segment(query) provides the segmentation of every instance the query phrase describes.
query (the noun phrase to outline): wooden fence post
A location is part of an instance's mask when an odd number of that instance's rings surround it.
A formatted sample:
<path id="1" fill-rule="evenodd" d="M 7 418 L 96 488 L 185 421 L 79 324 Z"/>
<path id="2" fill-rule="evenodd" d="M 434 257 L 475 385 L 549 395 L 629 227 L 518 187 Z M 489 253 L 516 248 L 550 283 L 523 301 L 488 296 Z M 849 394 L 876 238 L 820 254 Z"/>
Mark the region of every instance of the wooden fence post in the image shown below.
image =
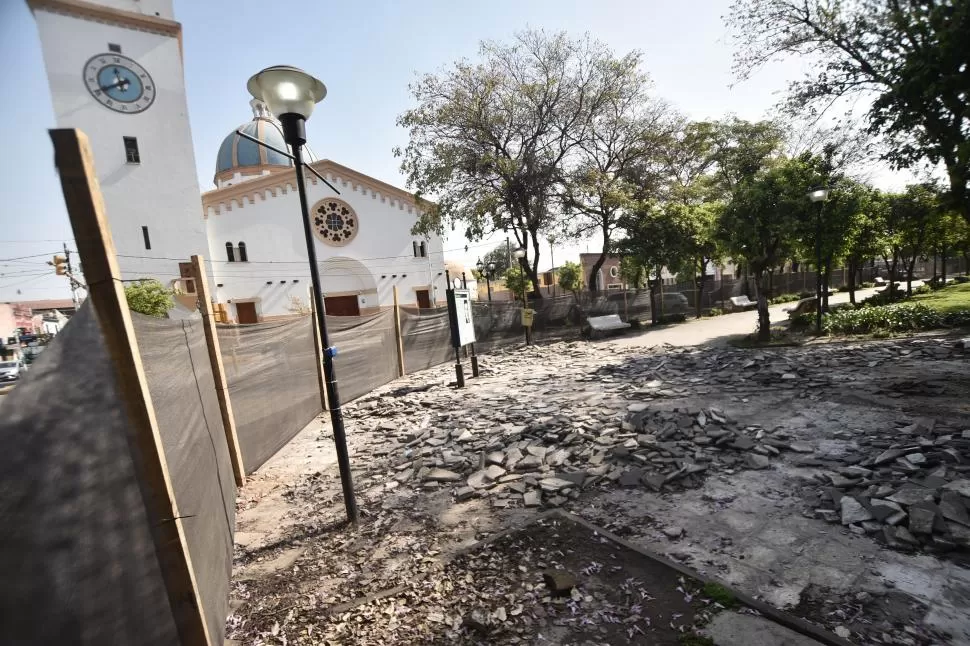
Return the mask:
<path id="1" fill-rule="evenodd" d="M 58 169 L 66 205 L 88 286 L 88 298 L 95 311 L 115 373 L 116 384 L 128 417 L 128 443 L 148 518 L 160 569 L 182 646 L 210 645 L 209 633 L 178 507 L 175 497 L 153 406 L 117 263 L 116 254 L 88 139 L 82 132 L 74 129 L 55 129 L 49 131 L 55 150 L 55 162 Z"/>
<path id="2" fill-rule="evenodd" d="M 313 296 L 312 291 L 308 291 L 309 300 L 311 309 L 310 314 L 313 331 L 314 347 L 315 359 L 322 410 L 329 411 L 328 396 L 325 384 L 325 377 L 323 363 L 323 350 L 321 340 L 319 327 L 316 314 L 315 303 Z M 313 289 L 312 285 L 309 290 Z"/>
<path id="3" fill-rule="evenodd" d="M 228 390 L 217 331 L 213 315 L 204 261 L 202 255 L 193 255 L 191 258 L 193 275 L 195 280 L 200 312 L 203 318 L 203 327 L 216 391 L 235 480 L 238 487 L 245 485 L 245 470 L 238 439 L 231 402 Z"/>
<path id="4" fill-rule="evenodd" d="M 400 319 L 400 312 L 398 288 L 395 284 L 393 287 L 393 295 L 394 317 L 396 341 L 397 346 L 398 368 L 399 376 L 403 376 L 406 374 L 401 322 Z"/>

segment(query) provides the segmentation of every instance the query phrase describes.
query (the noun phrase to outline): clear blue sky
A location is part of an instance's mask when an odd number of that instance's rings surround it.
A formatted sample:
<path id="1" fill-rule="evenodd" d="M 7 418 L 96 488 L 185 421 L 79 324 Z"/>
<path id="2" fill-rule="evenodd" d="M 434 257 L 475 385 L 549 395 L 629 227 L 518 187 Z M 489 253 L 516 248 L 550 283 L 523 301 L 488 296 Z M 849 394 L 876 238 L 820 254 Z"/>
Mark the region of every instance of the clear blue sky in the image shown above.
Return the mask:
<path id="1" fill-rule="evenodd" d="M 655 82 L 656 93 L 695 119 L 716 118 L 732 112 L 747 119 L 764 118 L 790 77 L 801 74 L 797 62 L 768 68 L 744 84 L 731 88 L 731 48 L 722 19 L 731 0 L 694 0 L 683 2 L 628 0 L 576 3 L 546 0 L 494 0 L 485 4 L 441 1 L 332 2 L 229 0 L 175 0 L 176 18 L 183 24 L 186 84 L 195 156 L 202 190 L 211 190 L 217 146 L 232 129 L 252 118 L 245 83 L 254 72 L 273 64 L 294 64 L 323 79 L 329 92 L 308 123 L 308 140 L 315 153 L 404 188 L 392 147 L 406 143 L 406 133 L 395 125 L 396 116 L 411 105 L 408 86 L 418 72 L 429 72 L 462 57 L 473 57 L 481 39 L 505 39 L 524 26 L 591 34 L 621 53 L 640 48 L 645 54 L 645 66 Z M 63 297 L 68 295 L 63 278 L 38 274 L 50 269 L 44 264 L 71 234 L 54 168 L 46 129 L 55 125 L 36 26 L 23 0 L 0 0 L 0 60 L 7 61 L 0 113 L 5 127 L 0 169 L 0 202 L 3 206 L 0 255 L 0 301 Z M 445 255 L 470 263 L 492 245 L 479 243 L 469 250 Z M 584 249 L 582 244 L 556 251 L 557 264 Z M 445 249 L 459 248 L 467 242 L 459 234 L 446 241 Z M 46 257 L 5 260 L 36 253 Z"/>

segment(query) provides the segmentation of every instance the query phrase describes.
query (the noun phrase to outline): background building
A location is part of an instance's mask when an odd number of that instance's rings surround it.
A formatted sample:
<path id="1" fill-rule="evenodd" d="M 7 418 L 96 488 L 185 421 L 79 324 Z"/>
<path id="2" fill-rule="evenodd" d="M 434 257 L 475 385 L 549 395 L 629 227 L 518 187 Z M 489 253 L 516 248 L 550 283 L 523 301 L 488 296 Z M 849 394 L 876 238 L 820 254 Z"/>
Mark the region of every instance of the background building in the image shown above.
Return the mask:
<path id="1" fill-rule="evenodd" d="M 89 137 L 123 279 L 154 277 L 173 287 L 180 279 L 178 259 L 207 252 L 204 222 L 200 216 L 199 188 L 195 166 L 184 85 L 180 24 L 174 21 L 172 0 L 28 0 L 37 24 L 58 128 L 80 128 Z"/>
<path id="2" fill-rule="evenodd" d="M 215 189 L 202 196 L 216 300 L 227 305 L 228 318 L 243 323 L 289 315 L 309 307 L 309 270 L 293 162 L 287 158 L 238 135 L 235 130 L 224 139 L 216 159 Z M 370 313 L 393 304 L 393 288 L 397 287 L 401 304 L 427 308 L 444 302 L 445 280 L 441 237 L 424 238 L 410 234 L 420 212 L 412 194 L 329 160 L 310 161 L 310 165 L 339 191 L 340 195 L 312 174 L 307 172 L 307 194 L 327 311 L 330 315 L 354 315 Z M 281 150 L 286 149 L 279 124 L 260 101 L 252 101 L 253 120 L 237 129 Z"/>
<path id="3" fill-rule="evenodd" d="M 180 24 L 174 21 L 172 0 L 28 0 L 38 27 L 58 126 L 82 129 L 90 140 L 123 279 L 154 278 L 181 293 L 176 299 L 181 306 L 194 307 L 196 287 L 191 276 L 190 256 L 200 253 L 210 261 L 210 289 L 227 320 L 245 323 L 306 312 L 309 302 L 309 268 L 293 165 L 287 155 L 257 144 L 233 132 L 226 137 L 216 155 L 215 189 L 200 197 L 184 88 Z M 428 308 L 443 302 L 445 286 L 442 239 L 414 237 L 410 232 L 420 212 L 412 194 L 331 161 L 317 159 L 310 153 L 307 161 L 340 191 L 340 195 L 308 172 L 308 197 L 328 314 L 337 315 L 365 314 L 392 304 L 396 285 L 402 304 Z M 254 118 L 238 129 L 280 151 L 287 151 L 280 125 L 261 102 L 253 101 Z"/>

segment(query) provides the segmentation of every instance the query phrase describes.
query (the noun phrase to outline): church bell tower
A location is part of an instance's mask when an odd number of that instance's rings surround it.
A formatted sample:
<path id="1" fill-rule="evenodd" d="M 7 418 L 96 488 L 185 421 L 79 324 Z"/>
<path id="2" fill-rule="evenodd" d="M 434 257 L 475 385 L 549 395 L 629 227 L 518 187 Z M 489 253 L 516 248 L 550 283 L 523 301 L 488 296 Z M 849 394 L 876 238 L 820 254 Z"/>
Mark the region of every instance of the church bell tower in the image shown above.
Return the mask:
<path id="1" fill-rule="evenodd" d="M 192 281 L 185 281 L 185 264 L 192 254 L 208 254 L 185 92 L 181 25 L 174 20 L 172 0 L 27 0 L 38 28 L 58 128 L 80 128 L 90 140 L 123 279 L 156 278 L 166 286 L 194 292 Z"/>

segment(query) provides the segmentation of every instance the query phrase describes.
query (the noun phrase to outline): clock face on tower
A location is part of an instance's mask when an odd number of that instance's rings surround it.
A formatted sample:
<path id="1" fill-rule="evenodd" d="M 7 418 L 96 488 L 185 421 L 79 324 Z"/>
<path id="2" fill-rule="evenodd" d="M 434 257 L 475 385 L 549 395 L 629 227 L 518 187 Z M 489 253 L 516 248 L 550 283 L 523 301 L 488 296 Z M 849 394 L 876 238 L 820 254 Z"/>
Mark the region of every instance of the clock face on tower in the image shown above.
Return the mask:
<path id="1" fill-rule="evenodd" d="M 84 82 L 89 91 L 100 104 L 118 112 L 132 114 L 142 112 L 151 106 L 154 101 L 156 93 L 154 81 L 145 69 L 132 59 L 118 54 L 110 53 L 97 55 L 88 60 L 83 69 Z"/>

